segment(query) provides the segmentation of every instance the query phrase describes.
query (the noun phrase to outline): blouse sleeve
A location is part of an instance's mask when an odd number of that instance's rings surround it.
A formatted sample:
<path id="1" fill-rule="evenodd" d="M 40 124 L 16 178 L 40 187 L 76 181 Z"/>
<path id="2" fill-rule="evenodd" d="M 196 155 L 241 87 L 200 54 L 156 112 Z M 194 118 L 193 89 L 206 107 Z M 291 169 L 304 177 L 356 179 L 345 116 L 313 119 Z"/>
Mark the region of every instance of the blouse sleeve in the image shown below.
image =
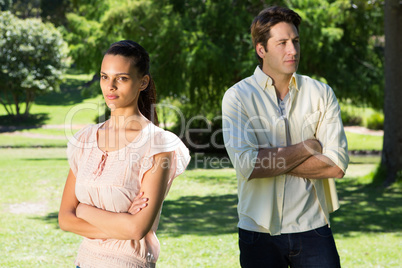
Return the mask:
<path id="1" fill-rule="evenodd" d="M 151 142 L 148 153 L 144 157 L 141 162 L 140 177 L 142 181 L 143 175 L 150 169 L 154 166 L 154 156 L 161 153 L 168 152 L 174 152 L 173 161 L 171 168 L 169 180 L 168 184 L 170 185 L 174 179 L 179 175 L 184 172 L 191 159 L 188 148 L 184 144 L 176 135 L 168 131 L 162 131 L 155 133 L 151 139 Z"/>
<path id="2" fill-rule="evenodd" d="M 92 126 L 87 126 L 77 132 L 74 136 L 69 138 L 69 140 L 67 144 L 67 148 L 66 152 L 69 164 L 71 169 L 75 176 L 77 176 L 78 168 L 80 161 L 81 158 L 85 149 L 89 146 L 90 146 L 89 142 L 88 137 L 91 127 Z"/>

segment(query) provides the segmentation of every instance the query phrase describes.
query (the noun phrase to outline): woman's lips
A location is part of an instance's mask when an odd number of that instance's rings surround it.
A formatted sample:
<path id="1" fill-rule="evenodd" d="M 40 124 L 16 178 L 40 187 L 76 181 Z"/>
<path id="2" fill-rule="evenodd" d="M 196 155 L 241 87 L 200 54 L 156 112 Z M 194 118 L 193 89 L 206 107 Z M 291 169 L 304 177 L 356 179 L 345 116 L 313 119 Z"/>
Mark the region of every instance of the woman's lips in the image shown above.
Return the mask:
<path id="1" fill-rule="evenodd" d="M 118 98 L 118 96 L 116 95 L 106 95 L 106 98 L 110 100 L 113 100 Z"/>

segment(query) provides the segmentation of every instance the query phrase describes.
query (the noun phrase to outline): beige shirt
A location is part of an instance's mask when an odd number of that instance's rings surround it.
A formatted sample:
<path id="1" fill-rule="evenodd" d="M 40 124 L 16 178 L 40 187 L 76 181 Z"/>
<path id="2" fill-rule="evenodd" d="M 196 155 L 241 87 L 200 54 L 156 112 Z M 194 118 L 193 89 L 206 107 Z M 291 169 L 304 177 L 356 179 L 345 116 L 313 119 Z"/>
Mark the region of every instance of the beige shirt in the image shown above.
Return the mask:
<path id="1" fill-rule="evenodd" d="M 150 122 L 137 138 L 125 147 L 119 150 L 106 153 L 99 149 L 97 139 L 97 132 L 101 124 L 88 126 L 80 131 L 69 141 L 67 152 L 69 163 L 72 171 L 76 177 L 76 196 L 80 203 L 83 203 L 112 212 L 127 212 L 134 199 L 139 193 L 145 172 L 152 168 L 155 155 L 164 152 L 174 152 L 174 159 L 168 184 L 169 189 L 173 179 L 184 171 L 190 160 L 189 151 L 177 136 L 154 125 Z M 159 220 L 158 216 L 149 232 L 142 240 L 92 239 L 84 238 L 78 252 L 75 264 L 82 268 L 91 267 L 153 267 L 159 256 L 160 245 L 155 234 Z"/>
<path id="2" fill-rule="evenodd" d="M 277 176 L 273 178 L 248 180 L 254 168 L 259 148 L 287 147 L 287 127 L 278 105 L 275 89 L 270 78 L 258 66 L 253 75 L 237 83 L 227 91 L 223 99 L 223 134 L 226 148 L 230 158 L 235 167 L 238 180 L 238 189 L 239 201 L 238 205 L 239 227 L 246 229 L 250 220 L 274 236 L 282 233 L 282 222 L 283 218 L 286 175 Z M 334 162 L 338 166 L 345 172 L 349 161 L 347 150 L 347 143 L 340 115 L 339 105 L 331 88 L 325 84 L 305 76 L 294 74 L 289 85 L 289 97 L 290 107 L 287 118 L 289 134 L 293 145 L 308 139 L 315 138 L 319 140 L 323 147 L 323 154 Z M 311 183 L 327 223 L 329 224 L 329 213 L 339 208 L 334 179 L 317 180 L 305 178 L 298 178 Z M 298 220 L 297 230 L 310 230 L 317 226 L 316 218 L 306 217 L 302 220 Z M 294 210 L 288 210 L 286 217 L 300 218 L 304 211 Z M 270 162 L 264 162 L 265 165 L 277 166 L 286 164 L 272 157 Z"/>

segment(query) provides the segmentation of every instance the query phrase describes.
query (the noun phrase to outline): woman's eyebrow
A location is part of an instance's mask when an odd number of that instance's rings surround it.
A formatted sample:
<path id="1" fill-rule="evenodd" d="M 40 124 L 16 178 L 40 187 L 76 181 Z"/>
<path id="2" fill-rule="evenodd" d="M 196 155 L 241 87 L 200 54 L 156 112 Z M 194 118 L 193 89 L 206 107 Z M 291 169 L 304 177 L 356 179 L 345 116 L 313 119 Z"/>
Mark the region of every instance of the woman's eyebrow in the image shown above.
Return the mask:
<path id="1" fill-rule="evenodd" d="M 113 75 L 128 75 L 128 76 L 131 74 L 127 73 L 116 73 Z M 108 74 L 104 72 L 102 71 L 99 73 L 107 75 Z"/>

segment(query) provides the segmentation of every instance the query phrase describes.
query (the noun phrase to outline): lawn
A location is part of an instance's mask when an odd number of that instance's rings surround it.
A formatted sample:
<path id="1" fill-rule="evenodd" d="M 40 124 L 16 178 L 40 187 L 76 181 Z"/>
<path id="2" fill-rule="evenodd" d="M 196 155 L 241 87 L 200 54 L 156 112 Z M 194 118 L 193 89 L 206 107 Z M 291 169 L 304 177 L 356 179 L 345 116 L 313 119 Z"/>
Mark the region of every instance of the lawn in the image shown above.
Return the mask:
<path id="1" fill-rule="evenodd" d="M 81 239 L 79 236 L 61 231 L 57 223 L 57 215 L 64 182 L 68 169 L 64 148 L 21 148 L 17 149 L 0 149 L 0 239 L 0 267 L 73 267 L 72 263 Z M 158 263 L 158 267 L 238 267 L 236 192 L 237 185 L 234 170 L 230 168 L 214 169 L 198 169 L 193 162 L 190 169 L 176 179 L 164 204 L 158 235 L 161 243 L 161 254 Z M 402 227 L 401 214 L 402 189 L 399 184 L 387 189 L 378 188 L 369 184 L 374 171 L 379 161 L 379 157 L 353 157 L 345 179 L 338 180 L 338 190 L 342 208 L 333 214 L 332 224 L 343 267 L 399 267 L 401 260 L 400 254 L 402 247 L 400 240 Z"/>
<path id="2" fill-rule="evenodd" d="M 27 126 L 12 130 L 7 134 L 0 134 L 0 238 L 0 267 L 73 267 L 73 261 L 81 239 L 79 236 L 61 231 L 58 226 L 57 219 L 59 204 L 68 168 L 65 152 L 67 137 L 78 130 L 82 125 L 94 123 L 95 117 L 103 113 L 96 108 L 102 103 L 100 96 L 85 99 L 81 94 L 82 84 L 88 80 L 91 76 L 69 74 L 60 91 L 39 97 L 32 108 L 33 118 Z M 161 244 L 161 253 L 157 267 L 223 267 L 234 268 L 238 267 L 237 225 L 237 184 L 234 171 L 225 159 L 198 154 L 193 156 L 192 162 L 186 172 L 176 179 L 164 204 L 158 234 Z M 332 214 L 332 224 L 343 267 L 398 267 L 402 260 L 400 256 L 401 251 L 402 209 L 400 205 L 402 200 L 402 186 L 398 184 L 386 189 L 370 184 L 375 170 L 380 160 L 378 156 L 370 157 L 354 157 L 344 179 L 337 181 L 341 209 Z M 382 137 L 358 134 L 346 132 L 350 150 L 382 150 Z M 0 106 L 0 125 L 11 125 L 4 116 L 4 111 Z M 67 128 L 67 133 L 62 125 L 76 125 L 75 129 Z M 204 166 L 221 168 L 205 169 Z M 46 124 L 45 128 L 37 127 Z"/>

